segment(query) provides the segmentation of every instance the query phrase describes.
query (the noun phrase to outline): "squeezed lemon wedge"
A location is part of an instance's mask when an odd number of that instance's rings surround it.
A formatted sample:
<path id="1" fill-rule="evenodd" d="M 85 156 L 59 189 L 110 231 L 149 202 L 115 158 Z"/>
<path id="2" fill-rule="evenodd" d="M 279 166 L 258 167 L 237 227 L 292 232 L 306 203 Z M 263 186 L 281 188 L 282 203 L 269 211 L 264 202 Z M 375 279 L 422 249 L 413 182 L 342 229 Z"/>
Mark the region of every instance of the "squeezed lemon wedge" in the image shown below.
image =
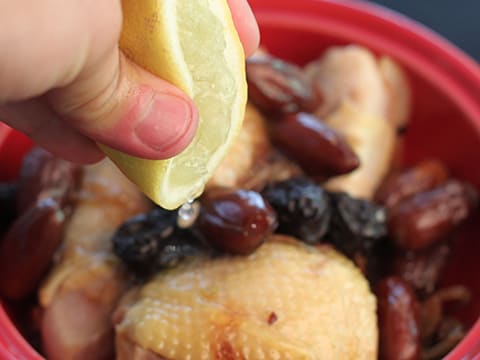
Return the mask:
<path id="1" fill-rule="evenodd" d="M 192 98 L 199 111 L 199 127 L 191 144 L 181 153 L 169 159 L 163 160 L 150 160 L 134 157 L 102 145 L 103 150 L 129 179 L 133 182 L 154 202 L 166 209 L 174 209 L 202 194 L 205 185 L 223 158 L 241 126 L 244 117 L 247 95 L 244 52 L 232 19 L 227 0 L 122 0 L 124 19 L 120 44 L 122 51 L 137 64 L 181 89 Z"/>

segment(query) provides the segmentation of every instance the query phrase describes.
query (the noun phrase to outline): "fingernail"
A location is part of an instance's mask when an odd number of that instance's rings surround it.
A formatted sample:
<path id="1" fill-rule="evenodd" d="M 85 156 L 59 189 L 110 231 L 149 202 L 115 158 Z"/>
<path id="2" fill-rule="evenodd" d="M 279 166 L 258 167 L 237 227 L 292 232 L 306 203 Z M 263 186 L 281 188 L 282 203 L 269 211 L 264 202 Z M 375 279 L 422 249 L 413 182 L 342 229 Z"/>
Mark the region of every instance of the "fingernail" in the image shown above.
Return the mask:
<path id="1" fill-rule="evenodd" d="M 180 97 L 169 94 L 162 94 L 156 93 L 141 117 L 139 124 L 135 129 L 135 133 L 139 140 L 144 144 L 155 151 L 161 153 L 174 153 L 178 152 L 178 147 L 190 141 L 192 137 L 192 126 L 196 123 L 195 112 L 190 103 Z"/>

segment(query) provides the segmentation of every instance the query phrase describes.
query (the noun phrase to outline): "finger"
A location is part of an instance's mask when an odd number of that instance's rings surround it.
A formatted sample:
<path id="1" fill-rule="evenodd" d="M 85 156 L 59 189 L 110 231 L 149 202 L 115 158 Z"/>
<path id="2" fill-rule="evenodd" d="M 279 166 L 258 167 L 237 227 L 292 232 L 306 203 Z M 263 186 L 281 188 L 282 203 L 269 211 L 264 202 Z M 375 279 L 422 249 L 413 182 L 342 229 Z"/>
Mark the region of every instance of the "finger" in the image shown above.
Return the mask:
<path id="1" fill-rule="evenodd" d="M 4 106 L 0 106 L 0 117 L 10 126 L 24 133 L 28 136 L 39 146 L 43 147 L 54 155 L 79 164 L 88 164 L 97 162 L 102 159 L 104 155 L 92 140 L 89 139 L 77 132 L 70 126 L 60 119 L 45 102 L 37 99 L 24 101 Z"/>
<path id="2" fill-rule="evenodd" d="M 247 56 L 252 55 L 254 51 L 258 48 L 260 37 L 258 26 L 256 20 L 250 7 L 246 0 L 227 0 L 231 9 L 233 19 L 243 45 Z"/>
<path id="3" fill-rule="evenodd" d="M 176 87 L 144 70 L 123 56 L 116 48 L 103 62 L 90 69 L 69 86 L 49 93 L 49 98 L 54 109 L 81 133 L 103 144 L 138 157 L 150 159 L 164 159 L 175 155 L 185 148 L 193 139 L 198 123 L 198 112 L 190 99 Z"/>

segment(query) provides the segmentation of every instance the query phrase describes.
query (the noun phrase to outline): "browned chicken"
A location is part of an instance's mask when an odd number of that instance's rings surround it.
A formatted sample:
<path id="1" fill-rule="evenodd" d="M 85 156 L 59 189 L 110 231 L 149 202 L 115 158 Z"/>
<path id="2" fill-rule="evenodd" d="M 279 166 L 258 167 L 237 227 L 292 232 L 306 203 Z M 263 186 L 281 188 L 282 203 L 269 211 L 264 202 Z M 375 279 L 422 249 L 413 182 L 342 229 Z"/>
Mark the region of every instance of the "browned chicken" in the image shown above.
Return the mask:
<path id="1" fill-rule="evenodd" d="M 47 358 L 67 360 L 72 359 L 110 359 L 113 354 L 113 330 L 110 319 L 113 310 L 127 286 L 127 274 L 117 258 L 111 252 L 110 237 L 119 225 L 128 217 L 147 210 L 148 205 L 143 196 L 108 160 L 86 168 L 77 205 L 66 228 L 62 247 L 59 251 L 53 269 L 39 291 L 39 301 L 43 311 L 41 327 L 44 348 Z"/>
<path id="2" fill-rule="evenodd" d="M 307 65 L 306 70 L 314 85 L 323 96 L 323 101 L 315 113 L 326 121 L 326 123 L 345 136 L 348 142 L 360 159 L 361 166 L 349 174 L 335 178 L 327 182 L 325 186 L 333 191 L 344 191 L 356 197 L 371 199 L 379 185 L 389 171 L 397 144 L 396 129 L 405 127 L 410 113 L 411 96 L 407 79 L 399 65 L 392 58 L 382 57 L 378 60 L 370 50 L 356 45 L 340 47 L 331 47 L 317 60 Z"/>
<path id="3" fill-rule="evenodd" d="M 214 259 L 199 258 L 181 265 L 174 269 L 162 272 L 144 286 L 129 294 L 116 313 L 117 359 L 123 360 L 156 359 L 194 360 L 273 359 L 376 359 L 377 348 L 376 304 L 367 282 L 359 271 L 351 262 L 331 248 L 326 246 L 315 248 L 304 245 L 291 238 L 274 236 L 249 257 L 225 257 Z"/>

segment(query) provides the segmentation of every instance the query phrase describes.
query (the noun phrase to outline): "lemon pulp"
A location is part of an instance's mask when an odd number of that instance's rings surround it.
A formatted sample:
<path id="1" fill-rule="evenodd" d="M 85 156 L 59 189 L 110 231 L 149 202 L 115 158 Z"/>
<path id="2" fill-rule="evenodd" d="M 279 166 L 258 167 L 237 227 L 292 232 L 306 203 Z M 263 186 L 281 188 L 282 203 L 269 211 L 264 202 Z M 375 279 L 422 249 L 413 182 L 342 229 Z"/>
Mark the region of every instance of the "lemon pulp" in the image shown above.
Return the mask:
<path id="1" fill-rule="evenodd" d="M 169 209 L 177 208 L 187 201 L 200 195 L 207 181 L 224 156 L 233 139 L 241 126 L 244 115 L 246 100 L 245 60 L 243 50 L 233 23 L 228 5 L 225 0 L 123 0 L 122 4 L 124 16 L 123 30 L 120 42 L 120 46 L 126 55 L 139 65 L 182 89 L 192 98 L 199 111 L 199 125 L 197 133 L 192 142 L 185 150 L 171 159 L 163 160 L 151 160 L 136 158 L 104 146 L 102 148 L 124 173 L 149 197 L 160 206 Z"/>

